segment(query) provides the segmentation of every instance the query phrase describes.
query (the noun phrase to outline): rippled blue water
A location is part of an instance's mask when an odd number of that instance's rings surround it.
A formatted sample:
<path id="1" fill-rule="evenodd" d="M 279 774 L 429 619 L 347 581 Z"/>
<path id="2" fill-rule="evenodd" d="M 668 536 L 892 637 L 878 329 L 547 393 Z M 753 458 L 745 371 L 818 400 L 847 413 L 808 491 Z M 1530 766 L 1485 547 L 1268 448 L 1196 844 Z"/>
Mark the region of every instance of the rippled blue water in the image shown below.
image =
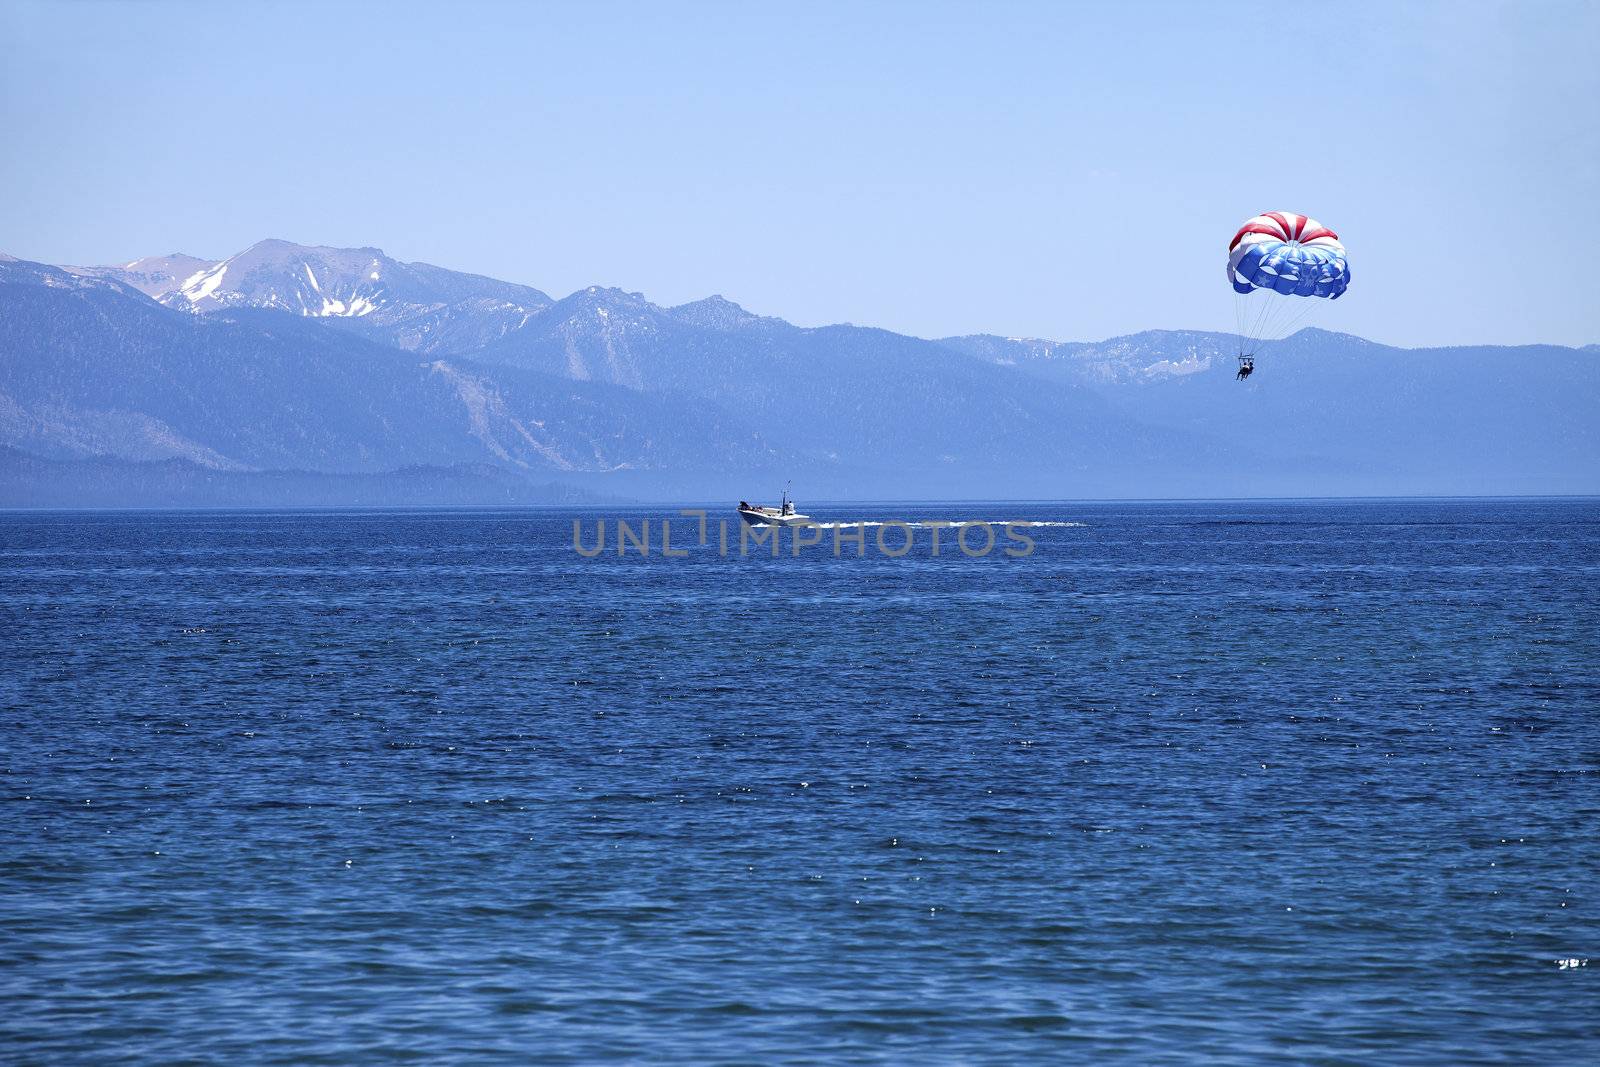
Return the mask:
<path id="1" fill-rule="evenodd" d="M 1600 957 L 1596 816 L 1600 814 L 1600 502 L 1466 501 L 831 508 L 818 518 L 1026 518 L 1087 524 L 1036 528 L 1033 556 L 858 558 L 720 558 L 714 542 L 682 559 L 582 558 L 571 549 L 575 515 L 591 537 L 598 512 L 97 513 L 0 515 L 0 766 L 0 1056 L 12 1062 L 594 1062 L 1037 1061 L 1394 1063 L 1595 1062 L 1600 1048 L 1600 964 L 1563 970 L 1555 959 Z"/>

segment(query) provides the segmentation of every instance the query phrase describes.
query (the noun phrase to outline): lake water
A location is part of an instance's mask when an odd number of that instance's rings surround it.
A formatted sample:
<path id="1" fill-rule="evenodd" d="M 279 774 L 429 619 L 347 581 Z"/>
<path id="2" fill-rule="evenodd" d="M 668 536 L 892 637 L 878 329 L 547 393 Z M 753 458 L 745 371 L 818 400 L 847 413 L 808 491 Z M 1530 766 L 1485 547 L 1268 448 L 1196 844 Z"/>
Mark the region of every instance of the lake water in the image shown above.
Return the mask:
<path id="1" fill-rule="evenodd" d="M 687 558 L 584 557 L 572 549 L 575 517 L 591 544 L 600 510 L 0 514 L 0 1058 L 10 1062 L 842 1062 L 1578 1063 L 1600 1058 L 1600 501 L 813 506 L 817 519 L 1018 519 L 1083 525 L 1030 526 L 1031 556 L 930 554 L 924 539 L 901 559 L 817 547 L 745 559 L 672 529 Z"/>

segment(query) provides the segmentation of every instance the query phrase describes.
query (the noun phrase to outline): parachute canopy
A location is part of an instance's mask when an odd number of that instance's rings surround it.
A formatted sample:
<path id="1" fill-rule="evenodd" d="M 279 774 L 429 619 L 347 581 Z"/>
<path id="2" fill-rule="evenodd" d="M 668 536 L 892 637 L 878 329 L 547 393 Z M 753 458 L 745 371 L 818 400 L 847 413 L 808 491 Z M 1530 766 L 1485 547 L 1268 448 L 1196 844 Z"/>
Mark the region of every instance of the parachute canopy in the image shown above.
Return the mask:
<path id="1" fill-rule="evenodd" d="M 1337 298 L 1349 287 L 1350 275 L 1345 250 L 1335 233 L 1307 216 L 1285 212 L 1270 212 L 1251 218 L 1238 230 L 1229 246 L 1228 276 L 1236 293 L 1247 294 L 1260 289 L 1287 296 Z"/>

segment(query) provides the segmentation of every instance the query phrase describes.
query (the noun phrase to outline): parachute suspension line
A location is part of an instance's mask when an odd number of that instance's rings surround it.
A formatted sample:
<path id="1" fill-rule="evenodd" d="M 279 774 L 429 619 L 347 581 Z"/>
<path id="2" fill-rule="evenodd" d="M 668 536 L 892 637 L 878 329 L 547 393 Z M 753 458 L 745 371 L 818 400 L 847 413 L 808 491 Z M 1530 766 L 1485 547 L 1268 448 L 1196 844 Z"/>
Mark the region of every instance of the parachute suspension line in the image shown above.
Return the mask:
<path id="1" fill-rule="evenodd" d="M 1261 343 L 1266 344 L 1285 339 L 1290 336 L 1321 307 L 1320 301 L 1310 298 L 1296 297 L 1276 301 L 1280 306 L 1269 318 L 1262 333 Z"/>
<path id="2" fill-rule="evenodd" d="M 1239 346 L 1237 354 L 1241 357 L 1253 354 L 1260 338 L 1259 323 L 1268 310 L 1266 306 L 1267 294 L 1258 289 L 1252 289 L 1249 293 L 1234 293 Z"/>
<path id="3" fill-rule="evenodd" d="M 1238 356 L 1243 357 L 1246 344 L 1245 330 L 1248 307 L 1247 301 L 1250 294 L 1241 294 L 1235 291 L 1233 295 L 1236 329 L 1236 336 L 1238 343 Z M 1230 285 L 1233 279 L 1230 271 Z"/>
<path id="4" fill-rule="evenodd" d="M 1232 294 L 1235 314 L 1236 336 L 1238 343 L 1238 354 L 1242 359 L 1249 343 L 1247 327 L 1251 316 L 1256 309 L 1250 302 L 1253 292 L 1240 293 L 1235 288 Z M 1231 289 L 1237 277 L 1230 265 L 1227 275 Z"/>
<path id="5" fill-rule="evenodd" d="M 1280 326 L 1281 339 L 1286 339 L 1292 336 L 1301 329 L 1303 325 L 1318 315 L 1323 309 L 1324 305 L 1321 301 L 1311 298 L 1299 298 L 1300 308 L 1288 316 L 1286 320 Z"/>
<path id="6" fill-rule="evenodd" d="M 1240 354 L 1253 354 L 1261 348 L 1265 337 L 1267 323 L 1277 310 L 1278 301 L 1272 299 L 1278 294 L 1262 289 L 1254 289 L 1247 297 L 1257 297 L 1258 303 L 1249 317 L 1249 324 L 1243 339 L 1244 345 L 1249 351 Z"/>
<path id="7" fill-rule="evenodd" d="M 1320 304 L 1313 299 L 1281 296 L 1271 290 L 1259 289 L 1248 295 L 1254 296 L 1259 292 L 1261 302 L 1249 319 L 1248 327 L 1242 328 L 1240 355 L 1259 352 L 1291 335 L 1314 313 L 1319 310 Z"/>
<path id="8" fill-rule="evenodd" d="M 1251 327 L 1252 344 L 1258 349 L 1268 341 L 1270 328 L 1275 318 L 1282 310 L 1282 302 L 1275 292 L 1262 290 L 1262 303 L 1258 313 Z"/>
<path id="9" fill-rule="evenodd" d="M 1240 331 L 1240 347 L 1239 356 L 1244 357 L 1253 356 L 1259 348 L 1262 335 L 1262 325 L 1271 310 L 1270 294 L 1260 289 L 1256 289 L 1239 297 L 1244 302 L 1242 320 Z"/>
<path id="10" fill-rule="evenodd" d="M 1277 302 L 1273 298 L 1276 294 L 1270 291 L 1257 289 L 1261 296 L 1260 302 L 1250 328 L 1250 339 L 1253 347 L 1259 347 L 1265 335 L 1266 325 L 1268 321 L 1277 309 Z"/>

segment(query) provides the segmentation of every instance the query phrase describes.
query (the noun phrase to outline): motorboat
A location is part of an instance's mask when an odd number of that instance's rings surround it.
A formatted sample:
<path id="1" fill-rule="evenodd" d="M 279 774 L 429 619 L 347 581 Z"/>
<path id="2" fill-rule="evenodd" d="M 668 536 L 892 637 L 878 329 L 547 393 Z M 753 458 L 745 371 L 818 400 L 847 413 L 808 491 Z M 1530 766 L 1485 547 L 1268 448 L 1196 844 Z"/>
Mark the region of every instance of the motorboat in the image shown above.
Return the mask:
<path id="1" fill-rule="evenodd" d="M 746 524 L 755 525 L 784 526 L 801 526 L 810 524 L 812 520 L 808 516 L 797 512 L 785 489 L 780 505 L 776 507 L 750 504 L 741 500 L 737 511 Z"/>

